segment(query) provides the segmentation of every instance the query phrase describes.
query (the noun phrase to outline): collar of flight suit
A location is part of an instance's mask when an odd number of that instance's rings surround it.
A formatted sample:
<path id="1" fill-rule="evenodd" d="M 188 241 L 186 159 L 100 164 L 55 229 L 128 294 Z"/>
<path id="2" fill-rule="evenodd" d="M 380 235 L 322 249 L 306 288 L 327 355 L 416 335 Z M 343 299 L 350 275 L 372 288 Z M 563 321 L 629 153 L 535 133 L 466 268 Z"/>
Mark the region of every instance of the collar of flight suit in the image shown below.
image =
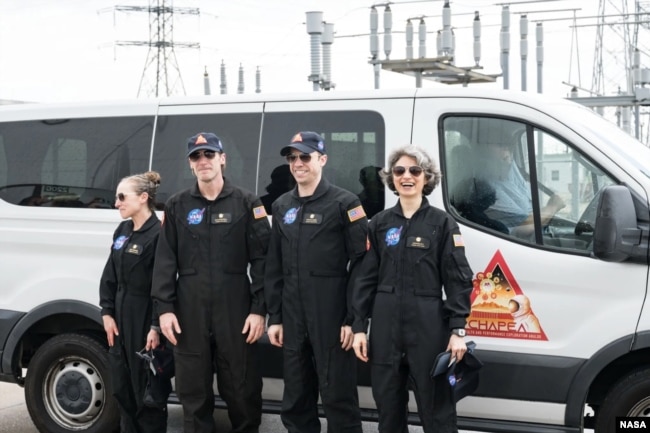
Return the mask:
<path id="1" fill-rule="evenodd" d="M 306 201 L 312 201 L 317 199 L 325 194 L 330 188 L 330 183 L 325 177 L 321 177 L 321 179 L 315 190 L 313 195 L 307 198 Z M 301 200 L 305 201 L 305 198 L 299 196 L 298 190 L 298 186 L 296 185 L 291 193 L 294 199 Z"/>
<path id="2" fill-rule="evenodd" d="M 228 196 L 231 195 L 234 190 L 233 184 L 224 176 L 223 179 L 224 183 L 221 191 L 217 197 L 215 201 Z M 207 201 L 202 195 L 199 189 L 198 184 L 198 180 L 192 187 L 190 191 L 190 195 L 197 198 L 201 198 Z"/>
<path id="3" fill-rule="evenodd" d="M 143 232 L 147 231 L 153 227 L 157 224 L 159 225 L 160 221 L 155 212 L 156 211 L 152 211 L 152 214 L 148 219 L 138 231 L 139 232 Z M 131 227 L 132 231 L 133 229 L 133 222 L 131 221 L 132 226 Z"/>
<path id="4" fill-rule="evenodd" d="M 398 215 L 403 218 L 405 218 L 399 200 L 398 201 L 391 209 L 391 212 Z M 417 215 L 419 213 L 424 209 L 430 207 L 428 200 L 424 195 L 420 206 L 413 216 Z"/>

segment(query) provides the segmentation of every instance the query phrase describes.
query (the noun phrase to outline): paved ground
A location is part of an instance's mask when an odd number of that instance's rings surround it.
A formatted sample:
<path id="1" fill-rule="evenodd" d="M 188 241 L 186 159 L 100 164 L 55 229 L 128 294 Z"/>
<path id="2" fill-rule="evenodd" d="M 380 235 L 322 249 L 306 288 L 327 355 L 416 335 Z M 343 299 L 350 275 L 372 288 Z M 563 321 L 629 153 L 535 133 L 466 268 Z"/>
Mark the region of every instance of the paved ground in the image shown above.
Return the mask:
<path id="1" fill-rule="evenodd" d="M 29 416 L 24 399 L 24 390 L 17 385 L 0 382 L 0 433 L 38 433 Z M 182 412 L 179 405 L 169 405 L 169 419 L 167 433 L 182 433 Z M 263 433 L 280 433 L 286 432 L 277 415 L 263 415 L 262 428 Z M 229 423 L 224 410 L 215 410 L 215 419 L 219 433 L 229 431 Z M 377 433 L 376 423 L 364 423 L 363 429 L 365 433 Z M 418 427 L 411 427 L 408 433 L 422 433 L 422 429 Z M 326 424 L 323 419 L 322 431 L 326 431 Z"/>

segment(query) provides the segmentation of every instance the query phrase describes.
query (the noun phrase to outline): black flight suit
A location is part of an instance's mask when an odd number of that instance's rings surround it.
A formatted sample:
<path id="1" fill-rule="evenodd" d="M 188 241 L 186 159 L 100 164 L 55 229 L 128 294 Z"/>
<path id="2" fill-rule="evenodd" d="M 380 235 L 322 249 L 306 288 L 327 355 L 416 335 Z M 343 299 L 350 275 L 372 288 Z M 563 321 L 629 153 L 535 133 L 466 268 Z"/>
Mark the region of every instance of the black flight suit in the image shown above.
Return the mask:
<path id="1" fill-rule="evenodd" d="M 116 322 L 119 333 L 115 338 L 114 346 L 109 349 L 113 389 L 121 411 L 122 433 L 146 432 L 157 433 L 165 433 L 167 424 L 167 409 L 156 409 L 142 405 L 147 381 L 146 363 L 135 354 L 145 347 L 147 335 L 152 325 L 158 326 L 158 316 L 152 312 L 152 303 L 150 295 L 156 246 L 160 231 L 160 221 L 154 213 L 139 230 L 134 231 L 132 220 L 122 221 L 114 233 L 111 251 L 100 281 L 100 297 L 101 315 L 111 315 Z"/>
<path id="2" fill-rule="evenodd" d="M 216 200 L 210 201 L 202 196 L 196 184 L 191 188 L 173 195 L 166 203 L 164 219 L 157 252 L 152 293 L 159 315 L 170 311 L 176 314 L 182 332 L 177 336 L 178 344 L 174 347 L 176 379 L 176 391 L 183 406 L 185 433 L 212 433 L 214 428 L 213 413 L 214 409 L 212 343 L 216 345 L 215 360 L 219 393 L 227 405 L 233 432 L 257 432 L 261 421 L 261 401 L 262 380 L 256 356 L 256 344 L 248 344 L 242 330 L 248 314 L 266 315 L 263 291 L 264 259 L 267 251 L 270 232 L 270 225 L 261 201 L 253 194 L 235 186 L 225 178 L 223 188 Z"/>
<path id="3" fill-rule="evenodd" d="M 321 432 L 317 408 L 319 388 L 329 432 L 362 432 L 356 385 L 356 360 L 353 350 L 346 351 L 341 348 L 340 336 L 341 326 L 352 324 L 350 277 L 365 252 L 367 229 L 367 219 L 357 196 L 322 179 L 311 197 L 299 197 L 296 187 L 273 202 L 273 224 L 265 275 L 265 291 L 270 325 L 283 324 L 284 390 L 281 418 L 290 433 L 310 433 Z"/>
<path id="4" fill-rule="evenodd" d="M 370 248 L 363 260 L 353 292 L 354 332 L 366 332 L 367 318 L 372 317 L 369 340 L 369 354 L 373 394 L 379 413 L 379 431 L 383 433 L 399 433 L 407 431 L 406 407 L 408 402 L 407 383 L 413 387 L 419 414 L 425 433 L 444 433 L 457 432 L 455 404 L 452 399 L 450 384 L 444 379 L 433 382 L 429 374 L 436 356 L 447 348 L 451 328 L 464 328 L 470 309 L 470 295 L 472 288 L 472 272 L 465 256 L 463 241 L 457 224 L 447 213 L 431 206 L 425 198 L 421 206 L 410 219 L 405 218 L 399 204 L 374 216 L 369 225 L 369 238 Z M 443 301 L 443 287 L 446 297 Z"/>

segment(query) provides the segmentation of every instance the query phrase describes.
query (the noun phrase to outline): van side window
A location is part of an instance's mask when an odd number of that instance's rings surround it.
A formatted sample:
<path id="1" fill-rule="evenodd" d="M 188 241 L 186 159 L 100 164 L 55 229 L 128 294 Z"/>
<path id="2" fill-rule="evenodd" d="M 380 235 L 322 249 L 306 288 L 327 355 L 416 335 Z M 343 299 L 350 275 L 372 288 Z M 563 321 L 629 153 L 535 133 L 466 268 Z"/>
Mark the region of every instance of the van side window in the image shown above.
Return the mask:
<path id="1" fill-rule="evenodd" d="M 115 189 L 120 180 L 129 174 L 146 171 L 148 166 L 153 125 L 153 118 L 141 117 L 114 118 L 52 119 L 48 120 L 1 123 L 0 142 L 4 152 L 0 151 L 0 164 L 6 159 L 6 168 L 0 176 L 0 198 L 10 203 L 25 206 L 71 207 L 113 209 Z"/>
<path id="2" fill-rule="evenodd" d="M 453 213 L 466 223 L 491 230 L 524 242 L 552 247 L 585 252 L 592 251 L 592 239 L 599 190 L 615 181 L 565 141 L 535 126 L 508 119 L 471 116 L 451 116 L 443 119 L 443 133 L 445 188 Z"/>
<path id="3" fill-rule="evenodd" d="M 369 218 L 384 208 L 384 186 L 379 177 L 378 173 L 385 163 L 385 128 L 384 121 L 380 114 L 370 111 L 328 111 L 310 112 L 298 112 L 266 113 L 264 123 L 260 164 L 257 186 L 258 193 L 270 213 L 271 203 L 280 195 L 293 187 L 293 180 L 286 162 L 280 155 L 280 149 L 289 143 L 292 136 L 297 132 L 303 130 L 311 130 L 319 133 L 325 138 L 328 157 L 323 174 L 331 183 L 357 194 Z"/>
<path id="4" fill-rule="evenodd" d="M 199 132 L 212 132 L 218 135 L 222 142 L 226 156 L 226 166 L 223 175 L 238 186 L 255 193 L 255 185 L 260 137 L 261 113 L 213 113 L 209 114 L 174 115 L 159 116 L 158 120 L 153 155 L 152 168 L 161 174 L 162 181 L 157 194 L 157 207 L 162 209 L 166 200 L 175 193 L 193 185 L 196 179 L 190 170 L 187 154 L 187 139 Z"/>

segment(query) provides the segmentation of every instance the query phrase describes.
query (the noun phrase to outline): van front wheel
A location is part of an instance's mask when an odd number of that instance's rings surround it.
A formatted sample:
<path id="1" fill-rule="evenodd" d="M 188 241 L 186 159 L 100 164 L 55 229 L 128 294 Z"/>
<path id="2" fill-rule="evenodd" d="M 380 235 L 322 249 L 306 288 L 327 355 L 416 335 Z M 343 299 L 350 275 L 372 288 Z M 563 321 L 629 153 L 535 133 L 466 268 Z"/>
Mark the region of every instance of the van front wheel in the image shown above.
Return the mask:
<path id="1" fill-rule="evenodd" d="M 619 381 L 615 385 L 607 395 L 599 409 L 596 420 L 595 431 L 599 433 L 614 433 L 616 430 L 616 417 L 650 417 L 650 369 L 642 369 L 631 373 Z"/>
<path id="2" fill-rule="evenodd" d="M 63 334 L 51 338 L 40 347 L 29 364 L 25 384 L 25 395 L 27 408 L 35 425 L 40 432 L 59 433 L 79 432 L 92 433 L 115 432 L 119 426 L 119 410 L 110 390 L 108 355 L 105 347 L 93 338 L 77 334 Z"/>

